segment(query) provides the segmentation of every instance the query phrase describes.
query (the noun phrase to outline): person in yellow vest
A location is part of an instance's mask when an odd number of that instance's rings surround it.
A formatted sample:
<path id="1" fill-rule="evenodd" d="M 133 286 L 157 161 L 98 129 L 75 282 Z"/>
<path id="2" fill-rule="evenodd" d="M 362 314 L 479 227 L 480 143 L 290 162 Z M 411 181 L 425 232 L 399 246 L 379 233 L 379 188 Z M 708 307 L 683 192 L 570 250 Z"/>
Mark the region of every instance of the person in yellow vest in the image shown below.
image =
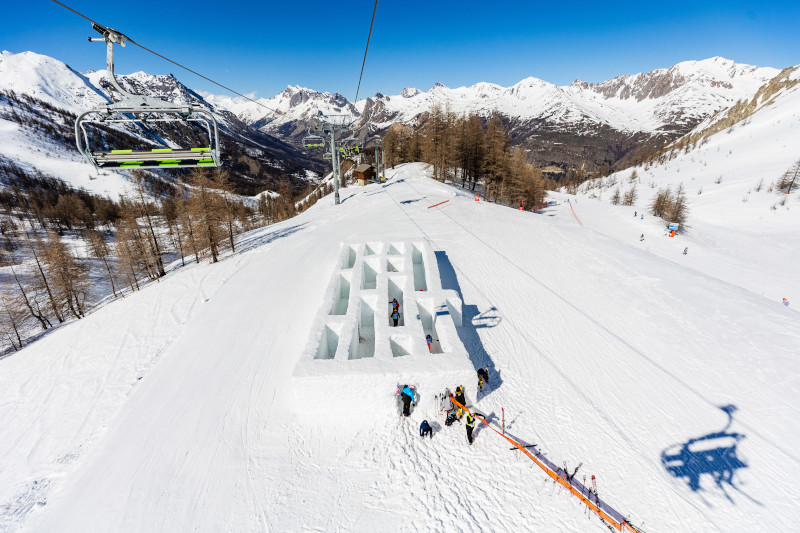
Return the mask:
<path id="1" fill-rule="evenodd" d="M 467 439 L 470 445 L 473 443 L 473 438 L 472 434 L 475 424 L 476 418 L 472 412 L 468 412 L 466 416 L 466 424 Z"/>

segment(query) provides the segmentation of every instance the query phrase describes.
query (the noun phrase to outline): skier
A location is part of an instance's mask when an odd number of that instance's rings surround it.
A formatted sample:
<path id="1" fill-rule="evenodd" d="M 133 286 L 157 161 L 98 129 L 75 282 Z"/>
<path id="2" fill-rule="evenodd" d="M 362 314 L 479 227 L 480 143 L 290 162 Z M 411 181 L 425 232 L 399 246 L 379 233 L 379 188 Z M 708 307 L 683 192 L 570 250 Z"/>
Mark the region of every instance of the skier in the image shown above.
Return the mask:
<path id="1" fill-rule="evenodd" d="M 467 439 L 470 445 L 473 443 L 473 438 L 472 434 L 475 424 L 475 416 L 469 411 L 466 418 L 466 425 Z"/>
<path id="2" fill-rule="evenodd" d="M 683 255 L 687 255 L 688 251 L 688 247 L 685 247 L 683 253 Z"/>
<path id="3" fill-rule="evenodd" d="M 782 300 L 783 305 L 788 306 L 789 306 L 789 302 L 787 298 L 784 297 Z"/>
<path id="4" fill-rule="evenodd" d="M 643 220 L 643 213 L 640 217 L 640 220 Z"/>
<path id="5" fill-rule="evenodd" d="M 404 385 L 401 394 L 401 398 L 403 402 L 403 414 L 406 418 L 410 413 L 410 409 L 411 405 L 416 403 L 416 400 L 414 392 L 409 385 Z"/>
<path id="6" fill-rule="evenodd" d="M 423 439 L 427 436 L 432 439 L 432 431 L 433 431 L 427 420 L 423 420 L 423 421 L 420 427 L 420 435 Z"/>
<path id="7" fill-rule="evenodd" d="M 478 369 L 477 373 L 478 377 L 479 390 L 483 391 L 482 390 L 484 383 L 488 384 L 489 380 L 488 365 L 483 368 Z"/>
<path id="8" fill-rule="evenodd" d="M 640 241 L 643 241 L 644 239 L 644 234 L 641 234 L 640 239 Z"/>
<path id="9" fill-rule="evenodd" d="M 638 216 L 637 215 L 637 211 L 634 212 L 634 217 Z"/>
<path id="10" fill-rule="evenodd" d="M 430 334 L 428 334 L 427 336 L 426 334 L 426 339 L 429 351 L 430 353 L 431 351 L 431 345 L 433 341 L 434 340 Z M 438 342 L 438 339 L 434 339 L 437 340 Z"/>
<path id="11" fill-rule="evenodd" d="M 393 321 L 393 327 L 397 327 L 398 325 L 399 315 L 400 317 L 398 310 L 395 308 L 390 315 Z"/>

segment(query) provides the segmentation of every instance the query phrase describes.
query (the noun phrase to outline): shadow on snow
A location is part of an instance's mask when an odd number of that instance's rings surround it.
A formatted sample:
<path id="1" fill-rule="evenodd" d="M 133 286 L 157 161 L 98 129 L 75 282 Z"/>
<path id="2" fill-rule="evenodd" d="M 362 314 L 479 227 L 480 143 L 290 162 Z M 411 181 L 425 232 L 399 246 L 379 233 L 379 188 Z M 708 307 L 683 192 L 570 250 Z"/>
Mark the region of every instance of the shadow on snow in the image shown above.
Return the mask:
<path id="1" fill-rule="evenodd" d="M 719 407 L 728 417 L 728 422 L 723 429 L 700 437 L 692 438 L 683 443 L 671 446 L 662 452 L 661 461 L 668 473 L 679 479 L 683 478 L 693 492 L 702 492 L 701 481 L 704 476 L 711 478 L 729 501 L 734 503 L 725 486 L 736 490 L 755 503 L 761 504 L 741 491 L 735 484 L 734 477 L 737 470 L 749 467 L 737 456 L 737 445 L 746 437 L 742 434 L 729 431 L 733 421 L 733 413 L 737 410 L 733 404 Z"/>
<path id="2" fill-rule="evenodd" d="M 479 391 L 477 400 L 490 394 L 502 384 L 502 378 L 493 361 L 486 349 L 478 333 L 478 329 L 496 327 L 503 319 L 497 314 L 497 309 L 493 307 L 481 312 L 476 305 L 468 305 L 463 302 L 463 297 L 456 273 L 445 251 L 435 251 L 443 288 L 447 290 L 455 290 L 462 301 L 462 326 L 456 328 L 460 339 L 468 353 L 471 361 L 476 369 L 489 366 L 489 382 L 483 386 L 483 392 Z M 478 380 L 476 372 L 475 379 Z"/>

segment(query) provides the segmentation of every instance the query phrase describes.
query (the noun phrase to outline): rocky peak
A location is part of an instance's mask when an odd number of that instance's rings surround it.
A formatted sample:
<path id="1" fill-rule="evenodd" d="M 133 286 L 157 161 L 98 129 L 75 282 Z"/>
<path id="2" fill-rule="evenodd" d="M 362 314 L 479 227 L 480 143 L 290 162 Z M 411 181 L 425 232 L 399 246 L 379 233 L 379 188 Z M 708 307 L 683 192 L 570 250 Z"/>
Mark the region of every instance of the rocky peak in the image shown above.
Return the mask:
<path id="1" fill-rule="evenodd" d="M 420 89 L 414 88 L 405 87 L 401 92 L 400 95 L 404 98 L 411 98 L 421 93 Z"/>

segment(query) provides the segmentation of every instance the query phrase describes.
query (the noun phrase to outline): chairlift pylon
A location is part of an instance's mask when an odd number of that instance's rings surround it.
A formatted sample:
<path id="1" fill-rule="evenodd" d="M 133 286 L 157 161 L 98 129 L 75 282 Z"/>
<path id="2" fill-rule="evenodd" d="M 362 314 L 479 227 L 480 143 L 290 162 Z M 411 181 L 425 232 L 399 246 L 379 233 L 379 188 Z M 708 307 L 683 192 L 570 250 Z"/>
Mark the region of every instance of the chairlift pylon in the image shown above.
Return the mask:
<path id="1" fill-rule="evenodd" d="M 221 166 L 219 143 L 218 124 L 212 113 L 199 104 L 191 103 L 173 103 L 158 98 L 130 93 L 121 87 L 114 75 L 114 43 L 124 47 L 128 38 L 115 30 L 93 23 L 93 28 L 101 34 L 103 38 L 89 38 L 89 42 L 104 41 L 107 46 L 107 62 L 108 80 L 120 95 L 120 101 L 87 111 L 78 116 L 75 123 L 76 146 L 81 154 L 98 169 L 105 168 L 163 168 Z M 168 123 L 198 124 L 203 126 L 208 137 L 207 146 L 180 149 L 166 148 L 155 148 L 148 150 L 139 150 L 131 148 L 91 149 L 90 136 L 86 126 L 93 124 L 136 124 L 146 129 L 146 124 L 159 122 Z M 100 115 L 92 120 L 89 115 Z"/>

